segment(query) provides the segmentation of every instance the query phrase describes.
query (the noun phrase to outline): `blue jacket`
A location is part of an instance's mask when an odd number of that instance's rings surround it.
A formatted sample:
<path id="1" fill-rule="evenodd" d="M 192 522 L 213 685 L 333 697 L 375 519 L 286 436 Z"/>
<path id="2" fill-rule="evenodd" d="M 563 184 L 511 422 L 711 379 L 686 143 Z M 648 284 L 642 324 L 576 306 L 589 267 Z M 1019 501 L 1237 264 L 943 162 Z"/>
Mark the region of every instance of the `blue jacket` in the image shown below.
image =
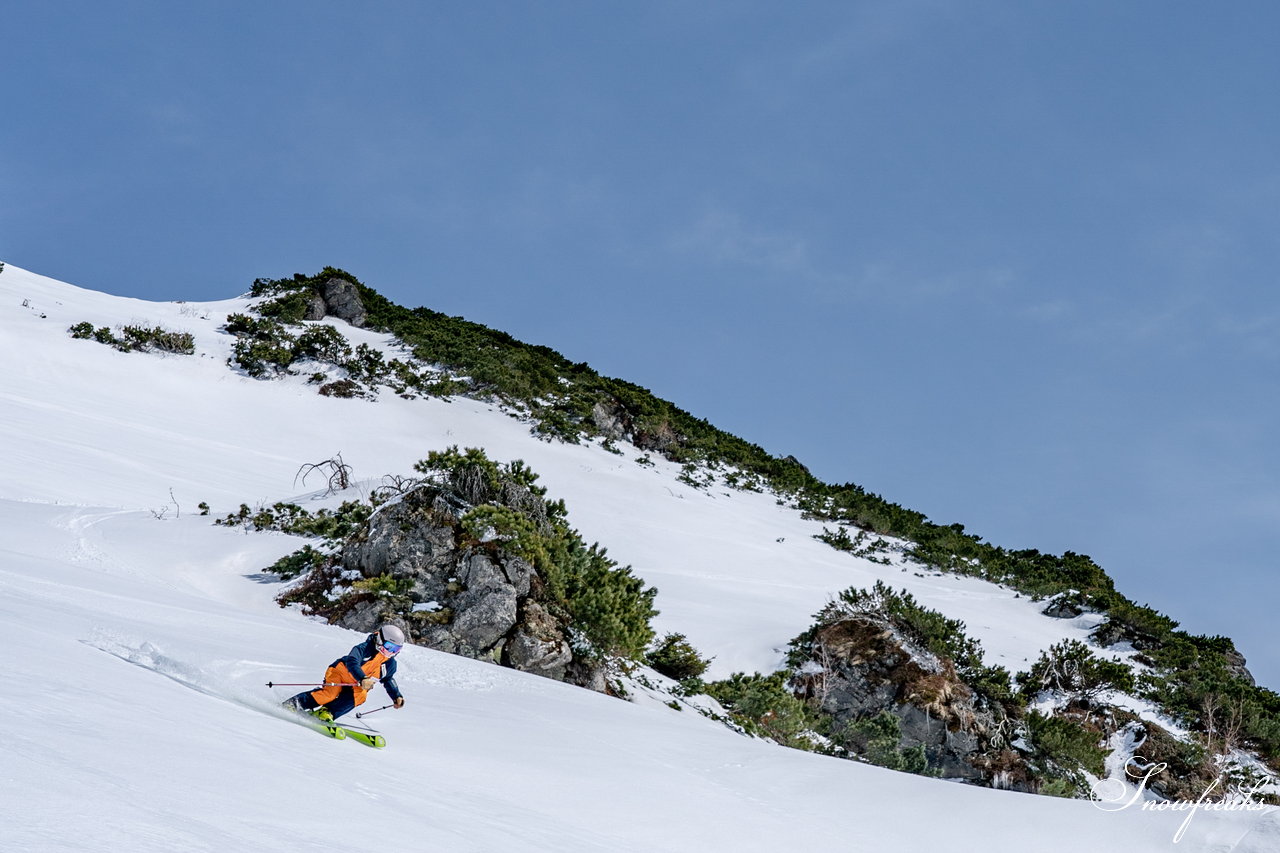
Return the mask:
<path id="1" fill-rule="evenodd" d="M 359 679 L 363 678 L 363 665 L 377 656 L 378 652 L 375 636 L 371 634 L 366 640 L 352 648 L 348 655 L 334 661 L 335 665 L 340 662 L 344 664 L 353 677 Z M 379 679 L 390 697 L 394 700 L 401 697 L 401 693 L 394 679 L 394 675 L 397 669 L 397 663 L 394 657 L 387 660 L 382 666 Z"/>

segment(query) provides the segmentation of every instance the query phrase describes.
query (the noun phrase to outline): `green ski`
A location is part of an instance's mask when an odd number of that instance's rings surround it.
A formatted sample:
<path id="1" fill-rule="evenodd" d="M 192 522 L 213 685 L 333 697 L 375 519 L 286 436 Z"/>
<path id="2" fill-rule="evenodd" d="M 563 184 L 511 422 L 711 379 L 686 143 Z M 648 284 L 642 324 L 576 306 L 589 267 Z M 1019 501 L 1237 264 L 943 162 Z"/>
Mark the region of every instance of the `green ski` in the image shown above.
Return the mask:
<path id="1" fill-rule="evenodd" d="M 334 723 L 331 716 L 313 710 L 300 713 L 302 723 L 320 733 L 338 740 L 346 739 L 347 735 L 345 728 Z"/>
<path id="2" fill-rule="evenodd" d="M 347 738 L 347 731 L 342 727 L 331 723 L 317 722 L 313 724 L 309 724 L 309 727 L 313 728 L 317 731 L 338 740 Z"/>
<path id="3" fill-rule="evenodd" d="M 315 722 L 307 721 L 308 725 L 336 739 L 343 739 L 350 738 L 371 747 L 382 748 L 386 746 L 386 741 L 383 736 L 372 731 L 356 728 L 349 728 L 336 723 L 325 708 L 304 712 L 307 716 L 314 718 Z"/>
<path id="4" fill-rule="evenodd" d="M 353 729 L 340 726 L 334 726 L 344 733 L 344 736 L 353 739 L 371 747 L 382 748 L 386 746 L 386 739 L 380 734 Z"/>

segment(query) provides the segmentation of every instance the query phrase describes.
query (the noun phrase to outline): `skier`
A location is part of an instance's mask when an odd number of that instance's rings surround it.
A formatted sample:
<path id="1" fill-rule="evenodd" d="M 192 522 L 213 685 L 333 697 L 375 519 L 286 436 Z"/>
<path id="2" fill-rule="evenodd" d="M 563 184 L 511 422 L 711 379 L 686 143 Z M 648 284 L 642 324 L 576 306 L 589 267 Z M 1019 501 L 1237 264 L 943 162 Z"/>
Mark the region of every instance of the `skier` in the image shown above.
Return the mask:
<path id="1" fill-rule="evenodd" d="M 298 711 L 312 712 L 322 720 L 331 721 L 347 713 L 365 702 L 369 691 L 380 681 L 391 698 L 396 709 L 403 707 L 405 701 L 394 679 L 397 666 L 395 656 L 405 643 L 405 635 L 399 627 L 386 623 L 355 647 L 347 655 L 337 660 L 326 669 L 323 686 L 315 690 L 302 692 L 285 701 L 284 705 Z"/>

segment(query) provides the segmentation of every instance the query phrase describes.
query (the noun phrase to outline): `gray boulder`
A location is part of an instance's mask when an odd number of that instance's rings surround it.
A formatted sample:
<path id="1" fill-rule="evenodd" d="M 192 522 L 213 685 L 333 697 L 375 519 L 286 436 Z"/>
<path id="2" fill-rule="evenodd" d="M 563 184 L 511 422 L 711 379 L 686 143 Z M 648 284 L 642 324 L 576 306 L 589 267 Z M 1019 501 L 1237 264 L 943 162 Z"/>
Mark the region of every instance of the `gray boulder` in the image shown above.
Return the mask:
<path id="1" fill-rule="evenodd" d="M 327 313 L 327 309 L 323 298 L 317 294 L 313 294 L 308 300 L 304 312 L 303 319 L 307 321 L 316 321 L 324 319 Z"/>
<path id="2" fill-rule="evenodd" d="M 335 277 L 326 280 L 319 285 L 319 295 L 322 300 L 326 314 L 346 321 L 354 327 L 364 327 L 367 322 L 367 314 L 356 285 L 345 279 Z M 310 317 L 306 319 L 321 319 Z"/>
<path id="3" fill-rule="evenodd" d="M 613 440 L 623 440 L 630 437 L 630 419 L 623 407 L 611 399 L 607 402 L 598 400 L 593 406 L 591 416 L 592 422 L 598 431 L 607 438 Z"/>
<path id="4" fill-rule="evenodd" d="M 1226 652 L 1225 656 L 1227 660 L 1227 668 L 1228 672 L 1242 679 L 1251 685 L 1256 686 L 1256 681 L 1246 666 L 1246 658 L 1237 650 L 1234 647 Z"/>
<path id="5" fill-rule="evenodd" d="M 530 602 L 525 607 L 524 617 L 516 628 L 505 652 L 507 663 L 514 668 L 561 680 L 565 679 L 566 669 L 573 660 L 572 651 L 557 621 L 540 605 Z"/>

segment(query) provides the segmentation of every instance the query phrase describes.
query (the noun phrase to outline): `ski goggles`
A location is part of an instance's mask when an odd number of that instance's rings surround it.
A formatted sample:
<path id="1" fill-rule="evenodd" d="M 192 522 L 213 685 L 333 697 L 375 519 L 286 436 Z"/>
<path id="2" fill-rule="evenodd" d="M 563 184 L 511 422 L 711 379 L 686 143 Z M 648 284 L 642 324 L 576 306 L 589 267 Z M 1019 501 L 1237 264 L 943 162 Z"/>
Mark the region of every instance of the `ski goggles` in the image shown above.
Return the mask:
<path id="1" fill-rule="evenodd" d="M 393 656 L 399 652 L 402 648 L 401 644 L 386 641 L 378 648 L 388 655 Z"/>

